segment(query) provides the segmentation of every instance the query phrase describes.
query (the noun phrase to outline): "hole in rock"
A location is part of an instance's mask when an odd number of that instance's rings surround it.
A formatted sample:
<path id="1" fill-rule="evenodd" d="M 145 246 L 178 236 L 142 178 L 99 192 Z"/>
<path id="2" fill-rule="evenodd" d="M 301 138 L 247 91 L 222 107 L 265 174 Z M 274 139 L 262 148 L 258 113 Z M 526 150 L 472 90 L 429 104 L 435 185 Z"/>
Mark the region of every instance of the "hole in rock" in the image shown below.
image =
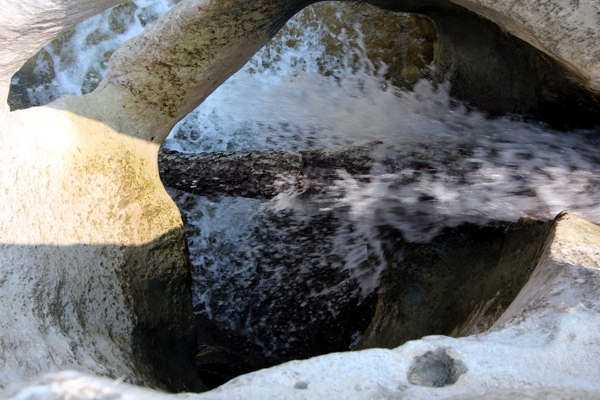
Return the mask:
<path id="1" fill-rule="evenodd" d="M 252 191 L 249 180 L 262 181 L 262 177 L 239 178 L 230 186 L 226 174 L 205 185 L 189 179 L 188 191 L 211 195 L 202 196 L 170 190 L 185 218 L 194 274 L 194 299 L 199 338 L 198 368 L 203 380 L 212 388 L 241 373 L 287 361 L 338 351 L 379 347 L 391 348 L 432 333 L 460 336 L 486 331 L 510 304 L 533 270 L 547 234 L 546 222 L 566 206 L 588 211 L 589 196 L 598 196 L 593 173 L 599 158 L 588 145 L 594 132 L 580 132 L 567 136 L 538 123 L 527 123 L 505 118 L 491 119 L 450 98 L 448 87 L 435 88 L 424 78 L 434 68 L 436 38 L 431 21 L 421 16 L 392 14 L 324 2 L 301 12 L 265 48 L 172 131 L 163 148 L 186 153 L 225 151 L 243 155 L 252 150 L 254 166 L 266 160 L 274 165 L 291 156 L 276 153 L 281 150 L 304 152 L 300 170 L 279 170 L 275 181 L 265 184 L 282 190 L 271 200 L 242 198 Z M 382 42 L 369 38 L 368 22 L 380 28 L 383 23 L 380 18 L 397 18 L 409 27 L 399 37 L 391 54 L 408 54 L 413 36 L 428 67 L 401 68 L 390 77 L 386 52 L 378 53 Z M 362 150 L 330 156 L 327 165 L 309 162 L 318 152 L 355 146 Z M 421 70 L 416 83 L 400 73 Z M 214 169 L 234 171 L 239 164 L 227 163 Z M 165 185 L 182 189 L 185 185 L 169 184 L 163 175 Z M 218 188 L 237 197 L 219 195 Z M 526 214 L 542 219 L 521 219 Z"/>
<path id="2" fill-rule="evenodd" d="M 298 171 L 276 171 L 267 186 L 280 190 L 275 198 L 246 198 L 253 176 L 240 180 L 228 195 L 217 193 L 227 185 L 213 178 L 209 195 L 197 195 L 197 181 L 186 186 L 164 181 L 184 218 L 193 271 L 193 295 L 197 334 L 196 367 L 206 386 L 213 388 L 241 374 L 287 361 L 338 351 L 393 346 L 431 334 L 462 336 L 487 330 L 512 301 L 533 270 L 547 234 L 548 220 L 566 207 L 598 222 L 599 187 L 595 172 L 600 156 L 595 149 L 595 131 L 558 132 L 542 124 L 487 116 L 450 97 L 447 85 L 432 85 L 438 57 L 438 39 L 432 21 L 422 15 L 385 12 L 363 4 L 325 3 L 313 5 L 295 16 L 264 49 L 173 129 L 162 149 L 186 153 L 255 152 L 257 158 L 290 158 L 275 151 L 305 152 Z M 43 104 L 66 93 L 83 94 L 93 90 L 105 72 L 107 60 L 120 43 L 154 21 L 169 3 L 158 1 L 152 5 L 128 1 L 58 39 L 29 61 L 13 80 L 10 100 L 12 109 Z M 444 349 L 423 355 L 413 366 L 417 384 L 437 386 L 453 382 L 462 370 Z M 354 150 L 329 155 L 325 164 L 307 162 L 322 152 L 350 147 Z M 162 177 L 170 165 L 161 164 Z M 295 387 L 306 390 L 305 381 Z"/>
<path id="3" fill-rule="evenodd" d="M 421 356 L 415 358 L 411 367 L 408 373 L 408 380 L 411 384 L 415 385 L 433 387 L 442 387 L 454 384 L 463 373 L 467 372 L 467 369 L 463 362 L 450 356 L 448 349 L 440 348 L 427 352 Z"/>
<path id="4" fill-rule="evenodd" d="M 349 208 L 335 200 L 328 191 L 315 184 L 309 189 L 292 190 L 279 196 L 278 201 L 292 200 L 288 207 L 277 208 L 276 201 L 250 199 L 240 197 L 198 196 L 173 190 L 169 191 L 184 214 L 194 272 L 194 298 L 200 348 L 196 360 L 201 378 L 211 388 L 239 374 L 291 360 L 351 349 L 359 342 L 375 312 L 379 276 L 385 264 L 369 239 L 375 226 L 364 226 L 348 218 Z M 423 16 L 385 12 L 371 7 L 332 3 L 323 3 L 307 8 L 292 19 L 264 49 L 173 130 L 164 147 L 185 152 L 300 150 L 325 150 L 360 142 L 373 142 L 389 128 L 387 124 L 368 134 L 369 113 L 385 114 L 377 107 L 430 75 L 434 67 L 436 35 L 430 20 Z M 365 106 L 370 100 L 375 101 L 373 105 L 341 126 L 343 120 Z M 274 184 L 297 177 L 284 173 Z M 201 184 L 191 180 L 188 190 Z M 336 175 L 335 170 L 321 172 Z"/>

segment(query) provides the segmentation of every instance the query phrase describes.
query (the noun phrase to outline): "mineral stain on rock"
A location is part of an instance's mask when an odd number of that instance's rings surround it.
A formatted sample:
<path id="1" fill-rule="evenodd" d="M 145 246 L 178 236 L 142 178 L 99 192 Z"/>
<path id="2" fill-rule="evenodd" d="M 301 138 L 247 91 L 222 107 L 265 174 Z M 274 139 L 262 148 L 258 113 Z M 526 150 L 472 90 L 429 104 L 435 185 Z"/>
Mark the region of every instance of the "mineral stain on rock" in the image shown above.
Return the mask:
<path id="1" fill-rule="evenodd" d="M 308 384 L 310 383 L 303 381 L 299 381 L 294 385 L 294 389 L 297 389 L 304 390 L 308 388 Z"/>
<path id="2" fill-rule="evenodd" d="M 433 351 L 429 351 L 422 355 L 415 358 L 408 373 L 408 381 L 414 385 L 432 387 L 443 387 L 456 383 L 460 376 L 468 371 L 466 365 L 460 360 L 455 359 L 449 355 L 447 348 L 439 348 Z"/>

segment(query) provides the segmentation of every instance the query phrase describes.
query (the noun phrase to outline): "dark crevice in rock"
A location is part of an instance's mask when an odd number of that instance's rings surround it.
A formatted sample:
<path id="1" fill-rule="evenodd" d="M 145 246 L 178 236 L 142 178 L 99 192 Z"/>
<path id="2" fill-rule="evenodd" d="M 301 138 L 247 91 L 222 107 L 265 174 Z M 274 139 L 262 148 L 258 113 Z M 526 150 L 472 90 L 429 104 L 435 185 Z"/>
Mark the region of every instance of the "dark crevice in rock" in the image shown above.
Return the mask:
<path id="1" fill-rule="evenodd" d="M 197 373 L 208 388 L 212 389 L 240 375 L 265 368 L 269 365 L 260 348 L 254 345 L 238 333 L 219 323 L 197 312 L 195 316 L 195 321 L 197 336 L 197 346 L 195 359 Z"/>
<path id="2" fill-rule="evenodd" d="M 196 351 L 196 369 L 201 379 L 208 388 L 212 389 L 240 375 L 279 364 L 285 361 L 309 358 L 315 356 L 349 350 L 348 344 L 354 333 L 364 331 L 373 315 L 377 298 L 374 294 L 360 304 L 354 302 L 340 312 L 336 317 L 317 320 L 308 328 L 306 340 L 286 349 L 285 353 L 266 356 L 260 348 L 245 337 L 242 332 L 234 330 L 227 324 L 210 319 L 201 313 L 196 314 L 195 320 L 197 329 L 198 345 Z M 295 310 L 290 310 L 289 320 L 293 323 L 295 319 Z M 285 333 L 276 331 L 272 335 Z"/>
<path id="3" fill-rule="evenodd" d="M 410 340 L 433 334 L 464 336 L 482 332 L 490 328 L 517 295 L 536 265 L 548 233 L 550 222 L 522 218 L 518 223 L 496 222 L 485 227 L 467 224 L 447 229 L 428 243 L 407 243 L 398 231 L 386 226 L 380 228 L 387 266 L 378 293 L 372 293 L 364 301 L 354 300 L 343 304 L 334 317 L 321 314 L 319 318 L 314 318 L 321 303 L 311 312 L 295 308 L 293 303 L 309 298 L 310 294 L 291 282 L 287 288 L 273 288 L 273 302 L 282 305 L 277 311 L 287 310 L 287 314 L 280 318 L 291 325 L 273 325 L 270 330 L 261 330 L 265 342 L 269 341 L 268 335 L 284 335 L 286 327 L 293 325 L 306 333 L 305 341 L 294 343 L 279 354 L 266 354 L 255 344 L 251 343 L 242 330 L 232 329 L 229 324 L 210 320 L 198 307 L 196 318 L 198 337 L 196 364 L 199 373 L 208 387 L 215 387 L 239 375 L 294 359 L 302 359 L 334 352 L 347 351 L 349 335 L 359 333 L 363 338 L 354 349 L 380 347 L 391 348 L 399 346 Z M 415 360 L 409 379 L 413 384 L 438 387 L 453 384 L 464 371 L 464 364 L 447 354 L 446 349 L 438 349 Z M 294 292 L 294 296 L 285 298 L 286 303 L 276 295 L 282 291 Z M 331 275 L 315 275 L 314 279 L 322 279 L 325 286 Z M 246 294 L 252 296 L 252 287 Z"/>
<path id="4" fill-rule="evenodd" d="M 188 252 L 183 230 L 175 230 L 141 249 L 132 248 L 127 255 L 126 267 L 116 271 L 121 286 L 127 294 L 130 307 L 135 312 L 136 322 L 132 332 L 133 346 L 133 356 L 136 364 L 146 378 L 153 386 L 173 392 L 192 391 L 204 391 L 206 388 L 193 369 L 193 354 L 195 345 L 191 301 L 191 279 Z M 163 269 L 152 269 L 156 265 L 162 265 Z M 172 243 L 180 244 L 175 249 Z"/>
<path id="5" fill-rule="evenodd" d="M 297 343 L 285 349 L 284 353 L 266 355 L 259 347 L 244 336 L 243 332 L 234 330 L 226 324 L 211 320 L 202 314 L 197 314 L 195 319 L 198 335 L 198 343 L 196 351 L 196 370 L 204 383 L 210 390 L 240 375 L 279 364 L 286 361 L 305 359 L 316 356 L 337 352 L 348 351 L 350 342 L 355 334 L 364 332 L 374 314 L 377 296 L 372 294 L 360 304 L 356 301 L 350 304 L 333 318 L 327 318 L 315 321 L 311 325 L 297 328 L 306 330 L 307 334 L 305 341 Z M 294 310 L 290 310 L 289 320 L 292 324 L 296 318 Z M 273 335 L 282 334 L 275 328 Z"/>

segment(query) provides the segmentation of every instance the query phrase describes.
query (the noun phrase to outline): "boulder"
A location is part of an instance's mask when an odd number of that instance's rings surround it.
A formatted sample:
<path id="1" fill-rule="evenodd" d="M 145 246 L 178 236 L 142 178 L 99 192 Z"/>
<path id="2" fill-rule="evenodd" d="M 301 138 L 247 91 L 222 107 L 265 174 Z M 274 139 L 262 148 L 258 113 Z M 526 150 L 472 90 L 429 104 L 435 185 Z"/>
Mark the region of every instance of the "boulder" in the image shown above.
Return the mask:
<path id="1" fill-rule="evenodd" d="M 495 23 L 505 31 L 525 41 L 557 61 L 572 72 L 582 84 L 596 93 L 600 93 L 600 50 L 597 45 L 600 40 L 600 6 L 597 2 L 565 1 L 516 1 L 504 0 L 500 1 L 484 0 L 452 0 L 452 1 Z"/>
<path id="2" fill-rule="evenodd" d="M 270 2 L 210 2 L 189 0 L 182 2 L 140 36 L 128 42 L 111 57 L 108 75 L 95 92 L 83 97 L 66 96 L 46 106 L 9 113 L 5 100 L 0 115 L 0 205 L 0 338 L 0 386 L 50 371 L 74 369 L 173 391 L 206 389 L 194 370 L 195 333 L 192 318 L 189 263 L 182 220 L 178 210 L 160 182 L 157 165 L 158 148 L 173 126 L 252 56 L 295 13 L 307 3 L 302 1 Z M 0 95 L 6 100 L 11 76 L 32 55 L 51 40 L 80 21 L 119 3 L 115 1 L 8 1 L 0 20 Z"/>
<path id="3" fill-rule="evenodd" d="M 178 210 L 160 182 L 156 166 L 157 145 L 116 132 L 102 123 L 63 110 L 41 107 L 11 114 L 5 123 L 6 131 L 0 134 L 0 152 L 3 163 L 0 179 L 3 189 L 0 194 L 0 334 L 3 343 L 0 353 L 0 385 L 49 371 L 70 368 L 113 377 L 126 376 L 133 382 L 164 388 L 197 389 L 197 377 L 186 373 L 193 364 L 194 334 L 191 315 L 190 272 L 183 226 Z"/>

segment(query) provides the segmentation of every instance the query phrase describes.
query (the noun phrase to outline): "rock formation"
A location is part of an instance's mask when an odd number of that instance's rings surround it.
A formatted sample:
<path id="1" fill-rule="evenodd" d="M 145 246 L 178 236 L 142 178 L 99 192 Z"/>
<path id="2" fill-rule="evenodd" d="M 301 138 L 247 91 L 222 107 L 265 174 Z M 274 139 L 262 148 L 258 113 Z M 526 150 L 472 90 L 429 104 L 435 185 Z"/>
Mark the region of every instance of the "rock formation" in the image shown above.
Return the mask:
<path id="1" fill-rule="evenodd" d="M 368 0 L 370 4 L 394 11 L 423 13 L 434 21 L 439 40 L 438 79 L 446 78 L 453 84 L 452 91 L 453 95 L 493 115 L 520 114 L 547 121 L 558 127 L 581 126 L 595 127 L 599 118 L 600 71 L 598 62 L 600 55 L 597 45 L 600 6 L 593 2 L 536 1 L 440 0 Z"/>
<path id="2" fill-rule="evenodd" d="M 311 0 L 183 0 L 141 35 L 129 41 L 111 57 L 107 76 L 93 93 L 80 97 L 64 97 L 49 105 L 10 113 L 5 100 L 0 106 L 0 334 L 0 386 L 57 370 L 72 369 L 167 390 L 200 390 L 203 386 L 193 372 L 189 271 L 181 216 L 160 182 L 157 167 L 158 148 L 172 127 L 251 57 L 293 15 Z M 431 337 L 391 350 L 377 350 L 326 356 L 258 372 L 230 383 L 210 398 L 307 396 L 313 391 L 322 397 L 449 396 L 475 396 L 493 390 L 545 386 L 597 390 L 598 310 L 593 299 L 598 297 L 598 227 L 565 213 L 558 218 L 535 273 L 522 293 L 489 332 L 465 339 Z M 583 112 L 574 116 L 596 121 L 600 83 L 598 38 L 600 30 L 597 2 L 515 1 L 375 0 L 371 3 L 393 10 L 421 12 L 430 16 L 439 28 L 441 72 L 448 74 L 458 96 L 494 113 L 521 112 L 543 117 L 558 110 Z M 6 100 L 11 77 L 26 60 L 57 35 L 79 22 L 119 2 L 114 0 L 4 1 L 0 24 L 0 97 Z M 60 397 L 70 390 L 82 399 L 94 393 L 121 396 L 141 390 L 69 373 L 58 373 L 38 382 L 39 387 L 22 390 L 40 398 Z M 504 35 L 502 28 L 531 44 Z M 155 392 L 140 397 L 165 397 Z"/>
<path id="3" fill-rule="evenodd" d="M 208 394 L 186 395 L 189 399 L 272 398 L 459 398 L 510 398 L 515 395 L 541 399 L 562 398 L 597 398 L 600 386 L 596 379 L 600 349 L 597 345 L 600 325 L 600 309 L 595 300 L 600 293 L 600 273 L 597 255 L 600 251 L 600 227 L 569 213 L 561 213 L 547 230 L 543 250 L 535 255 L 536 266 L 528 282 L 516 299 L 487 332 L 457 339 L 443 336 L 429 336 L 394 349 L 376 349 L 327 355 L 303 361 L 292 362 L 239 377 Z M 163 395 L 134 387 L 76 373 L 64 372 L 43 377 L 33 382 L 31 387 L 16 387 L 6 392 L 9 399 L 33 393 L 33 388 L 46 399 L 74 398 L 85 399 L 102 395 L 117 399 L 134 398 L 169 398 Z"/>
<path id="4" fill-rule="evenodd" d="M 235 196 L 264 199 L 268 199 L 293 186 L 299 190 L 320 189 L 321 186 L 330 185 L 338 176 L 336 171 L 341 169 L 349 173 L 368 173 L 373 161 L 369 154 L 373 146 L 356 146 L 332 150 L 318 150 L 295 152 L 278 151 L 264 152 L 226 152 L 187 154 L 163 149 L 159 154 L 159 168 L 161 179 L 165 186 L 191 193 L 202 195 L 224 194 Z M 390 168 L 399 168 L 398 163 L 390 162 Z M 286 179 L 290 182 L 278 182 L 281 178 Z"/>
<path id="5" fill-rule="evenodd" d="M 0 176 L 2 212 L 0 216 L 1 313 L 0 334 L 3 339 L 0 385 L 48 371 L 71 368 L 114 377 L 125 376 L 133 382 L 170 390 L 200 390 L 203 386 L 195 374 L 193 362 L 194 334 L 192 327 L 190 280 L 185 239 L 180 214 L 159 180 L 156 160 L 160 144 L 173 126 L 252 56 L 305 2 L 224 2 L 184 1 L 142 35 L 124 45 L 111 59 L 108 76 L 96 91 L 87 96 L 62 98 L 51 105 L 10 113 L 4 101 L 1 115 L 0 150 L 4 164 Z M 3 43 L 0 59 L 2 96 L 6 99 L 10 77 L 28 57 L 53 38 L 80 21 L 117 3 L 62 1 L 37 4 L 10 2 L 1 24 Z"/>

